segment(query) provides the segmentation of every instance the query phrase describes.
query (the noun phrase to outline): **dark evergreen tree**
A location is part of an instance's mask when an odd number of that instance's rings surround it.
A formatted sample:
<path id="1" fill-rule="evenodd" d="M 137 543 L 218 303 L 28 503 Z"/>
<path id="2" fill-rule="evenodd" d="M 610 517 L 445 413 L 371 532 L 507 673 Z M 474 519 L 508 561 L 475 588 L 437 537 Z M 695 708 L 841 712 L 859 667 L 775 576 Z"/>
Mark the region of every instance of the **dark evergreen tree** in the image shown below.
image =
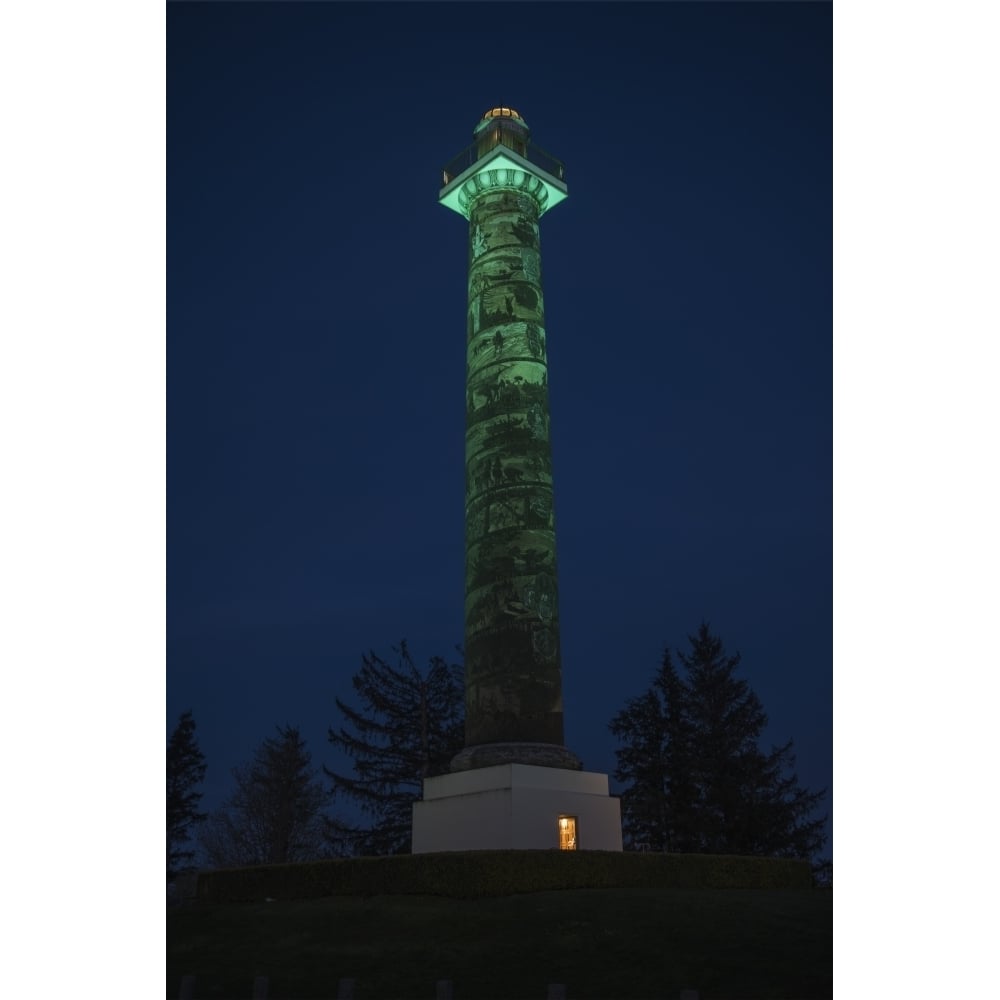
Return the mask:
<path id="1" fill-rule="evenodd" d="M 832 859 L 825 857 L 815 860 L 812 867 L 813 885 L 817 888 L 832 889 L 833 871 Z"/>
<path id="2" fill-rule="evenodd" d="M 195 733 L 196 728 L 192 713 L 189 709 L 182 714 L 168 742 L 166 754 L 166 857 L 168 881 L 192 867 L 195 852 L 184 847 L 191 839 L 193 828 L 204 820 L 205 816 L 197 810 L 202 794 L 197 788 L 203 780 L 206 770 L 205 759 L 197 744 Z"/>
<path id="3" fill-rule="evenodd" d="M 209 817 L 199 837 L 207 862 L 217 868 L 308 861 L 327 855 L 324 808 L 331 798 L 317 770 L 311 766 L 311 756 L 297 727 L 277 727 L 277 737 L 265 739 L 255 752 L 252 762 L 234 767 L 235 791 L 222 808 Z"/>
<path id="4" fill-rule="evenodd" d="M 614 777 L 626 786 L 621 798 L 623 834 L 628 848 L 664 852 L 671 849 L 670 815 L 667 806 L 669 787 L 665 750 L 668 744 L 664 707 L 660 698 L 653 689 L 629 702 L 611 721 L 609 729 L 624 744 L 617 752 L 618 764 Z"/>
<path id="5" fill-rule="evenodd" d="M 360 702 L 360 709 L 335 699 L 345 724 L 329 731 L 330 742 L 354 761 L 354 775 L 343 775 L 325 768 L 336 794 L 351 798 L 373 822 L 363 827 L 331 823 L 331 839 L 354 853 L 369 855 L 409 853 L 411 840 L 412 804 L 422 796 L 422 779 L 448 772 L 451 759 L 464 746 L 464 686 L 461 667 L 435 656 L 423 673 L 415 665 L 404 640 L 396 650 L 398 661 L 394 667 L 372 652 L 362 658 L 362 666 L 351 681 Z"/>
<path id="6" fill-rule="evenodd" d="M 700 791 L 694 777 L 694 733 L 687 690 L 678 674 L 667 648 L 659 673 L 654 682 L 654 689 L 664 705 L 667 738 L 663 750 L 667 782 L 667 811 L 671 818 L 668 827 L 670 831 L 669 851 L 691 851 L 696 849 L 698 838 L 697 832 Z"/>
<path id="7" fill-rule="evenodd" d="M 736 676 L 740 655 L 727 656 L 721 641 L 703 624 L 690 640 L 691 652 L 677 654 L 684 671 L 683 677 L 673 668 L 669 649 L 648 693 L 629 702 L 609 726 L 620 742 L 616 778 L 627 785 L 622 797 L 624 830 L 629 846 L 648 845 L 651 849 L 813 858 L 823 846 L 825 817 L 814 814 L 825 793 L 802 789 L 795 774 L 791 741 L 766 753 L 758 745 L 768 720 L 761 703 L 746 681 Z"/>
<path id="8" fill-rule="evenodd" d="M 680 851 L 692 849 L 694 816 L 698 791 L 690 775 L 691 734 L 684 689 L 667 650 L 650 689 L 638 698 L 631 699 L 612 720 L 609 728 L 623 745 L 616 752 L 619 761 L 614 777 L 626 786 L 622 799 L 623 831 L 627 846 L 633 849 L 660 851 Z"/>

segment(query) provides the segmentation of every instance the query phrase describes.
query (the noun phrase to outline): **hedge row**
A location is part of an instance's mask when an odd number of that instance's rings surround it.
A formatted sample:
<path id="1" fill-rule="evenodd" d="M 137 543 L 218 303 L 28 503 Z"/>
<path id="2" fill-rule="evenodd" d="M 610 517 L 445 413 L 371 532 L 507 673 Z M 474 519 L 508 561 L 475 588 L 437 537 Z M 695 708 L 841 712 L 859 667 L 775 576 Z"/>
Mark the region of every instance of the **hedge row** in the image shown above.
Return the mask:
<path id="1" fill-rule="evenodd" d="M 714 855 L 512 850 L 456 852 L 398 856 L 340 859 L 301 864 L 264 866 L 200 873 L 196 897 L 203 902 L 238 902 L 331 896 L 432 895 L 459 898 L 476 898 L 565 889 L 598 888 L 700 888 L 767 889 L 810 888 L 811 870 L 808 861 Z"/>

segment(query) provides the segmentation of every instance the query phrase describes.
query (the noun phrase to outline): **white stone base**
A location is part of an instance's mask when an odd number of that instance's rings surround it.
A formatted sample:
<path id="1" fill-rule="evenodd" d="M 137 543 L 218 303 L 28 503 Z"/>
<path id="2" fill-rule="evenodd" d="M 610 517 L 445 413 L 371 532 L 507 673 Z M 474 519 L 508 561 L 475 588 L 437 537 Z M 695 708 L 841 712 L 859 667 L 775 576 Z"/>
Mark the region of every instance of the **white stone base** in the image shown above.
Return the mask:
<path id="1" fill-rule="evenodd" d="M 516 764 L 507 764 L 465 771 L 424 779 L 423 799 L 413 805 L 412 853 L 497 849 L 559 849 L 559 817 L 576 817 L 577 849 L 622 851 L 620 799 L 609 796 L 608 776 L 598 773 Z"/>

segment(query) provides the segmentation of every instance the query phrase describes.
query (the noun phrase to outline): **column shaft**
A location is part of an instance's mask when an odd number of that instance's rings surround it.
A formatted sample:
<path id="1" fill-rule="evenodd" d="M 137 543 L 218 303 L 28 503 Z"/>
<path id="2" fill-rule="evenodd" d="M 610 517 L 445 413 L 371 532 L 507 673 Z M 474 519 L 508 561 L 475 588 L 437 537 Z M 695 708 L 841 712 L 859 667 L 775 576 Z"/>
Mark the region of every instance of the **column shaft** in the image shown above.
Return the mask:
<path id="1" fill-rule="evenodd" d="M 466 454 L 466 583 L 465 618 L 466 746 L 499 742 L 563 743 L 563 719 L 557 583 L 544 317 L 538 230 L 538 204 L 528 193 L 496 188 L 478 196 L 470 207 L 469 255 Z"/>

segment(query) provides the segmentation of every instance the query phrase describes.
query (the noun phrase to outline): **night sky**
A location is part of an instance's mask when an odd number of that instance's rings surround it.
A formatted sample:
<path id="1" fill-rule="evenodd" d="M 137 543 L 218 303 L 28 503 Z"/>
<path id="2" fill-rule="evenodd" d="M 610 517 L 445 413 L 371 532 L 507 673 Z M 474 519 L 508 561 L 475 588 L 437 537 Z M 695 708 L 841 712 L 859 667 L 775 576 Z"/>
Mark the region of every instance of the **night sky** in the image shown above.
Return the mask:
<path id="1" fill-rule="evenodd" d="M 734 653 L 769 715 L 767 746 L 794 738 L 801 783 L 832 790 L 832 7 L 828 4 L 169 4 L 167 18 L 167 730 L 191 707 L 208 765 L 203 807 L 216 808 L 230 790 L 230 770 L 279 724 L 299 725 L 317 764 L 346 767 L 325 739 L 364 650 L 382 653 L 405 637 L 418 661 L 454 654 L 463 637 L 464 408 L 467 223 L 436 203 L 443 165 L 466 146 L 483 111 L 501 103 L 523 114 L 538 145 L 564 161 L 570 198 L 541 219 L 557 534 L 566 742 L 590 770 L 614 772 L 614 743 L 606 724 L 628 699 L 645 691 L 662 657 L 706 619 Z"/>

